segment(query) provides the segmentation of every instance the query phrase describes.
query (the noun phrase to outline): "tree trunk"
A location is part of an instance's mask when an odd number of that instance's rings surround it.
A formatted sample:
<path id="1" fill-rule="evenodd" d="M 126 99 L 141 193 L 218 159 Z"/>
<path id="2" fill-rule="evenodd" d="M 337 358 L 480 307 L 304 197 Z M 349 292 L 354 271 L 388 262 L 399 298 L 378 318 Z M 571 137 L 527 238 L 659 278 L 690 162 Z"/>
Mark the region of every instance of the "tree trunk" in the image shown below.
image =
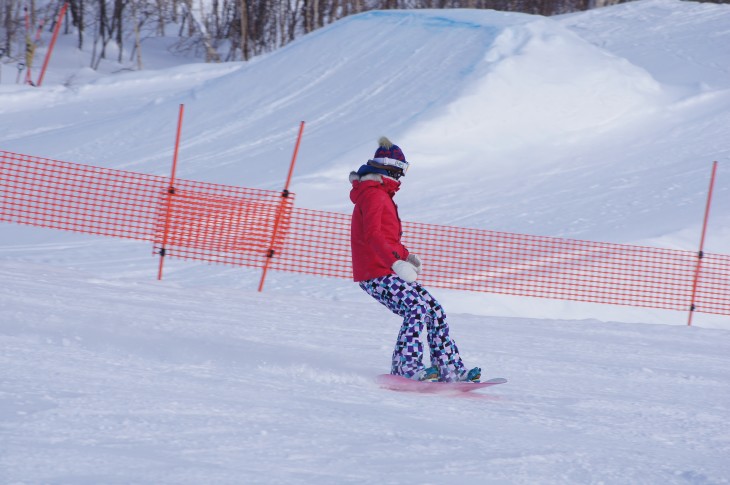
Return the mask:
<path id="1" fill-rule="evenodd" d="M 16 22 L 13 21 L 16 14 L 13 8 L 16 3 L 15 0 L 3 0 L 1 4 L 3 8 L 1 12 L 3 20 L 3 25 L 5 32 L 5 37 L 2 48 L 4 56 L 11 56 L 11 50 L 14 43 L 17 31 Z M 20 10 L 20 4 L 18 1 L 17 5 L 17 9 Z"/>
<path id="2" fill-rule="evenodd" d="M 80 50 L 83 48 L 84 38 L 84 0 L 69 0 L 71 15 L 72 25 L 77 28 L 78 36 L 78 43 L 77 45 Z"/>
<path id="3" fill-rule="evenodd" d="M 192 0 L 187 0 L 188 16 L 190 23 L 189 29 L 190 37 L 192 37 L 196 28 L 200 33 L 202 41 L 206 51 L 206 62 L 220 62 L 221 60 L 220 56 L 217 52 L 211 41 L 209 32 L 206 30 L 205 25 L 198 19 L 193 10 Z M 202 1 L 201 3 L 201 17 L 202 15 Z"/>
<path id="4" fill-rule="evenodd" d="M 132 15 L 134 24 L 135 43 L 135 47 L 137 64 L 137 69 L 142 71 L 143 67 L 141 51 L 140 26 L 140 22 L 138 18 L 138 0 L 131 0 Z"/>
<path id="5" fill-rule="evenodd" d="M 242 58 L 244 61 L 248 61 L 250 57 L 249 44 L 248 14 L 248 0 L 240 0 L 240 43 Z"/>
<path id="6" fill-rule="evenodd" d="M 116 42 L 118 46 L 118 62 L 122 63 L 123 59 L 123 20 L 124 0 L 115 0 L 114 5 L 114 14 L 112 22 L 112 29 L 116 31 Z"/>

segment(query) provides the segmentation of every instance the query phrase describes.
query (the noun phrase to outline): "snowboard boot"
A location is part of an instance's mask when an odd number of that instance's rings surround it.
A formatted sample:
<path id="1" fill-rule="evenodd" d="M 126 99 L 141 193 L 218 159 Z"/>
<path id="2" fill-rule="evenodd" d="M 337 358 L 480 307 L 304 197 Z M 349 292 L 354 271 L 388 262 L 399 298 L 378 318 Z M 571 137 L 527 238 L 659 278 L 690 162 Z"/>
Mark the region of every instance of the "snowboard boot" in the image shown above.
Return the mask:
<path id="1" fill-rule="evenodd" d="M 476 367 L 463 374 L 459 380 L 461 381 L 477 383 L 480 382 L 481 374 L 481 368 Z"/>
<path id="2" fill-rule="evenodd" d="M 416 373 L 413 378 L 420 381 L 437 382 L 439 378 L 439 370 L 437 366 L 431 366 L 433 367 L 426 368 Z"/>

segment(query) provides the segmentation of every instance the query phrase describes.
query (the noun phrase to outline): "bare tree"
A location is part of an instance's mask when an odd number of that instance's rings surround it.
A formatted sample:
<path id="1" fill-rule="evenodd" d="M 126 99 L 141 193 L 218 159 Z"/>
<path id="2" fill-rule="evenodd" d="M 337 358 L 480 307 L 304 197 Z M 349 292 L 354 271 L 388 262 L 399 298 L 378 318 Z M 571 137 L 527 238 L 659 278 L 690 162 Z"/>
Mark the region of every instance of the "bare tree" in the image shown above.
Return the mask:
<path id="1" fill-rule="evenodd" d="M 126 4 L 125 0 L 114 0 L 114 6 L 111 24 L 111 31 L 116 33 L 116 42 L 118 49 L 118 61 L 122 63 L 124 37 L 123 26 L 123 12 Z"/>
<path id="2" fill-rule="evenodd" d="M 72 25 L 76 28 L 78 36 L 78 48 L 83 49 L 85 24 L 84 9 L 85 7 L 84 0 L 69 0 L 69 8 L 71 13 Z"/>
<path id="3" fill-rule="evenodd" d="M 221 60 L 220 56 L 214 46 L 213 40 L 205 26 L 205 12 L 201 1 L 198 9 L 195 9 L 193 5 L 193 0 L 187 0 L 186 6 L 187 8 L 187 14 L 186 16 L 190 23 L 189 33 L 191 37 L 194 36 L 196 31 L 199 33 L 200 39 L 205 48 L 206 58 L 206 62 L 220 62 Z"/>
<path id="4" fill-rule="evenodd" d="M 248 61 L 250 57 L 249 43 L 248 12 L 249 3 L 248 0 L 240 0 L 240 46 L 243 60 Z"/>
<path id="5" fill-rule="evenodd" d="M 12 57 L 12 47 L 15 43 L 18 30 L 18 14 L 20 10 L 20 0 L 0 0 L 0 26 L 1 24 L 5 34 L 2 41 L 1 48 L 5 56 Z"/>
<path id="6" fill-rule="evenodd" d="M 140 0 L 130 0 L 131 11 L 132 15 L 132 20 L 134 27 L 134 43 L 133 56 L 136 52 L 136 61 L 138 70 L 142 70 L 143 68 L 141 49 L 141 28 L 145 20 L 140 18 L 138 6 Z"/>

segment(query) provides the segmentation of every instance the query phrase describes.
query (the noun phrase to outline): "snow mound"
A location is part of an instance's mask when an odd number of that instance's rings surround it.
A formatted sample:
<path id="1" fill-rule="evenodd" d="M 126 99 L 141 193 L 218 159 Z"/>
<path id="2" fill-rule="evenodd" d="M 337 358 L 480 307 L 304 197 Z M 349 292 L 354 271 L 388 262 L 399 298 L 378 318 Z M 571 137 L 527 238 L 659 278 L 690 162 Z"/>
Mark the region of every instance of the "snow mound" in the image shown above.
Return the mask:
<path id="1" fill-rule="evenodd" d="M 481 10 L 421 10 L 413 11 L 375 11 L 349 17 L 305 37 L 283 49 L 196 89 L 193 98 L 206 107 L 205 119 L 192 129 L 192 139 L 188 138 L 188 163 L 205 168 L 206 176 L 227 180 L 241 170 L 230 164 L 283 156 L 271 153 L 272 148 L 291 145 L 299 120 L 306 120 L 309 126 L 297 172 L 341 173 L 343 160 L 352 165 L 379 135 L 386 133 L 411 147 L 418 147 L 418 162 L 421 167 L 440 161 L 445 134 L 450 146 L 468 144 L 471 159 L 485 147 L 504 148 L 541 144 L 548 140 L 589 131 L 606 130 L 625 117 L 654 107 L 662 95 L 662 87 L 645 70 L 591 45 L 555 21 L 530 15 Z M 211 145 L 226 147 L 210 158 Z M 278 182 L 282 168 L 276 167 L 271 172 Z M 338 143 L 332 143 L 331 133 L 338 133 Z"/>
<path id="2" fill-rule="evenodd" d="M 484 73 L 465 87 L 463 93 L 436 116 L 415 127 L 406 139 L 409 146 L 418 147 L 419 163 L 429 164 L 462 163 L 460 155 L 474 163 L 475 155 L 488 156 L 496 152 L 502 153 L 537 145 L 564 144 L 607 131 L 633 117 L 651 112 L 666 101 L 665 89 L 646 70 L 590 44 L 552 20 L 538 18 L 532 21 L 502 28 L 475 69 Z M 460 147 L 455 155 L 453 146 Z"/>

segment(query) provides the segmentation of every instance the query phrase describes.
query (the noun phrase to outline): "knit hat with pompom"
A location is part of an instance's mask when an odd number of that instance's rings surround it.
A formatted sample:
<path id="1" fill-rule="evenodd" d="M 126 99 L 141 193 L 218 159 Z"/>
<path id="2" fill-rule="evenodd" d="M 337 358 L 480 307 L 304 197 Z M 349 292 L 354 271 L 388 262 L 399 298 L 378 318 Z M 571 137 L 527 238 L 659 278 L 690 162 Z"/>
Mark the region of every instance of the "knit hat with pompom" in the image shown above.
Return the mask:
<path id="1" fill-rule="evenodd" d="M 377 173 L 397 179 L 405 175 L 409 165 L 401 149 L 390 141 L 387 137 L 383 136 L 378 141 L 378 146 L 372 159 L 358 169 L 357 175 L 361 176 L 370 173 Z"/>

